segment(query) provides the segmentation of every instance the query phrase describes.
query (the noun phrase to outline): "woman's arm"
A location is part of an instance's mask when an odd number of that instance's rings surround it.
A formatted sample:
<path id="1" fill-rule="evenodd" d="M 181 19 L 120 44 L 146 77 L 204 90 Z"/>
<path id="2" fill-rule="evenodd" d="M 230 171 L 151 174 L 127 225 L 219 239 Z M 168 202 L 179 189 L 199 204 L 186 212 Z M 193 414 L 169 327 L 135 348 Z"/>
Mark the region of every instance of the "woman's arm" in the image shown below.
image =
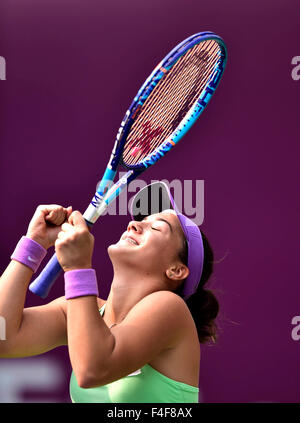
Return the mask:
<path id="1" fill-rule="evenodd" d="M 13 335 L 5 337 L 8 339 L 0 341 L 0 358 L 17 358 L 38 355 L 46 352 L 62 345 L 67 345 L 67 330 L 66 315 L 65 311 L 66 301 L 63 296 L 45 305 L 34 307 L 24 309 L 20 326 L 18 330 Z"/>
<path id="2" fill-rule="evenodd" d="M 0 282 L 0 315 L 5 318 L 6 326 L 6 339 L 11 339 L 18 331 L 20 327 L 22 319 L 23 311 L 27 289 L 34 271 L 23 264 L 16 261 L 12 260 L 1 277 Z M 0 343 L 0 352 L 1 348 L 2 343 Z"/>
<path id="3" fill-rule="evenodd" d="M 1 277 L 0 282 L 0 314 L 5 320 L 6 328 L 6 340 L 0 341 L 0 357 L 12 357 L 38 354 L 47 350 L 61 342 L 65 342 L 66 336 L 63 335 L 66 328 L 66 322 L 62 310 L 62 303 L 64 299 L 54 301 L 48 305 L 40 307 L 35 307 L 24 310 L 24 306 L 27 289 L 33 273 L 32 269 L 26 265 L 16 260 L 12 260 Z M 71 209 L 65 209 L 61 206 L 52 205 L 48 206 L 39 206 L 36 211 L 30 223 L 27 233 L 27 238 L 31 239 L 39 244 L 46 249 L 53 245 L 60 230 L 60 226 L 71 213 Z M 50 336 L 47 341 L 47 334 Z"/>

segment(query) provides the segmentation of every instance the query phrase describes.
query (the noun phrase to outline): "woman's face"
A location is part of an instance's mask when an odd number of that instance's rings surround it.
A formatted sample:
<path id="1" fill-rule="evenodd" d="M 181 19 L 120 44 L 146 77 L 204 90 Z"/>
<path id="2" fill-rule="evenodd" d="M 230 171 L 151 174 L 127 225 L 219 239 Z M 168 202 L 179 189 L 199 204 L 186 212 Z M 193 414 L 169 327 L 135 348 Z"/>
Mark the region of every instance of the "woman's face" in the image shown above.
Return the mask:
<path id="1" fill-rule="evenodd" d="M 119 259 L 133 266 L 141 267 L 147 272 L 156 271 L 161 272 L 165 272 L 168 267 L 176 261 L 178 261 L 178 255 L 183 247 L 184 239 L 184 235 L 178 219 L 174 211 L 170 210 L 148 216 L 140 222 L 135 221 L 131 221 L 128 226 L 126 231 L 122 235 L 118 243 L 110 246 L 108 250 L 110 256 L 112 260 Z"/>

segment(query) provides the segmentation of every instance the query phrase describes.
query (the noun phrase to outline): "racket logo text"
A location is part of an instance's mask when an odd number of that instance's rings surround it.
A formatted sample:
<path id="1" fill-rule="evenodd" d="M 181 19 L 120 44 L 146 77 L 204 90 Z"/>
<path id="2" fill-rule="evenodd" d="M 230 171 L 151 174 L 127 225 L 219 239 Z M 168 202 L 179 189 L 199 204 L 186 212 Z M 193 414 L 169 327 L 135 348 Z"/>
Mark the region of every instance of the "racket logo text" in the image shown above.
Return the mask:
<path id="1" fill-rule="evenodd" d="M 223 68 L 218 67 L 214 73 L 209 83 L 201 95 L 198 101 L 198 104 L 204 109 L 212 96 L 219 82 L 222 75 L 223 69 Z"/>
<path id="2" fill-rule="evenodd" d="M 90 204 L 96 208 L 100 205 L 103 199 L 103 196 L 102 196 L 97 193 L 96 192 Z"/>
<path id="3" fill-rule="evenodd" d="M 165 155 L 175 144 L 171 139 L 169 140 L 167 140 L 160 146 L 149 156 L 145 158 L 142 162 L 142 163 L 146 168 L 151 165 L 155 163 L 156 163 L 157 160 Z"/>

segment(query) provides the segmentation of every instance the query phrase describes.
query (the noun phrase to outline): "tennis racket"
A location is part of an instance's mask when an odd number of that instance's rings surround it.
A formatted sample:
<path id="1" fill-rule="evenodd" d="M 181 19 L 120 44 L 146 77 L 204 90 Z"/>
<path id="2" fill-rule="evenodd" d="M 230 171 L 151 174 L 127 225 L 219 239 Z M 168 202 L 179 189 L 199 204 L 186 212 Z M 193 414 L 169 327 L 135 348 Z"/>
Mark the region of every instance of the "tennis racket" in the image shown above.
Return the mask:
<path id="1" fill-rule="evenodd" d="M 211 32 L 201 32 L 191 36 L 180 43 L 159 63 L 141 87 L 126 113 L 118 132 L 108 164 L 102 179 L 97 186 L 97 190 L 83 216 L 88 226 L 92 226 L 103 213 L 109 205 L 124 189 L 130 182 L 155 163 L 176 145 L 198 118 L 210 100 L 223 74 L 227 58 L 227 51 L 223 39 Z M 30 291 L 44 298 L 49 294 L 50 289 L 62 270 L 55 253 L 46 266 L 29 287 Z M 113 184 L 119 163 L 128 171 L 117 183 Z"/>

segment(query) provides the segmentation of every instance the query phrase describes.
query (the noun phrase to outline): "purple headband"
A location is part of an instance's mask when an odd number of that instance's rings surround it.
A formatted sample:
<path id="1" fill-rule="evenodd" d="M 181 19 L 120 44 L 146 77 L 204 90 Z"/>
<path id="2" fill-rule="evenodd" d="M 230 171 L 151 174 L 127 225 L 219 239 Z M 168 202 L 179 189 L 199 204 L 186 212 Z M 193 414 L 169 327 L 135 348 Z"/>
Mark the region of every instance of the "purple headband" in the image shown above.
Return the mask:
<path id="1" fill-rule="evenodd" d="M 188 261 L 189 275 L 181 287 L 179 293 L 185 300 L 190 296 L 195 293 L 201 278 L 203 267 L 204 255 L 203 242 L 200 230 L 196 224 L 190 219 L 180 213 L 166 184 L 162 182 L 155 182 L 141 189 L 135 196 L 131 204 L 131 216 L 133 220 L 141 221 L 144 218 L 152 214 L 160 213 L 165 210 L 172 209 L 174 210 L 178 218 L 183 231 L 185 235 L 188 247 Z"/>

